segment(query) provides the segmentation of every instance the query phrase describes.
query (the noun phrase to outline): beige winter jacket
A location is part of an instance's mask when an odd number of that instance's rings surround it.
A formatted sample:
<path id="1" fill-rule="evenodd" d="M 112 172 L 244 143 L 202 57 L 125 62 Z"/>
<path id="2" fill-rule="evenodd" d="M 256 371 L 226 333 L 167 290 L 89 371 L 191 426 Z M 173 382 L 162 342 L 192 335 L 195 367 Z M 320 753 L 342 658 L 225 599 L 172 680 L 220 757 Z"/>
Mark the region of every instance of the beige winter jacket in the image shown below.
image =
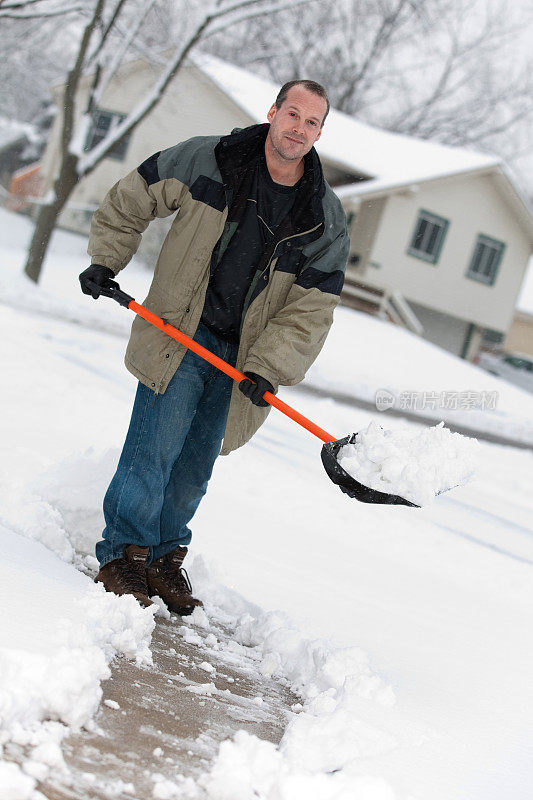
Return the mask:
<path id="1" fill-rule="evenodd" d="M 246 188 L 246 179 L 263 150 L 268 125 L 256 125 L 222 137 L 196 137 L 154 155 L 112 187 L 92 220 L 88 251 L 94 263 L 109 267 L 116 274 L 125 267 L 137 249 L 143 232 L 153 218 L 176 215 L 160 252 L 149 294 L 142 304 L 193 338 L 202 314 L 210 272 L 211 255 L 221 236 L 230 237 L 238 224 L 233 220 Z M 349 246 L 344 213 L 338 199 L 324 180 L 315 148 L 306 156 L 303 181 L 292 210 L 280 228 L 273 246 L 264 254 L 245 302 L 236 368 L 243 372 L 252 371 L 268 379 L 276 391 L 279 385 L 294 385 L 301 381 L 323 346 L 341 291 Z M 130 372 L 157 394 L 164 392 L 186 352 L 184 347 L 139 317 L 134 319 L 124 362 Z M 234 383 L 221 454 L 226 454 L 246 443 L 265 420 L 270 408 L 255 407 Z"/>

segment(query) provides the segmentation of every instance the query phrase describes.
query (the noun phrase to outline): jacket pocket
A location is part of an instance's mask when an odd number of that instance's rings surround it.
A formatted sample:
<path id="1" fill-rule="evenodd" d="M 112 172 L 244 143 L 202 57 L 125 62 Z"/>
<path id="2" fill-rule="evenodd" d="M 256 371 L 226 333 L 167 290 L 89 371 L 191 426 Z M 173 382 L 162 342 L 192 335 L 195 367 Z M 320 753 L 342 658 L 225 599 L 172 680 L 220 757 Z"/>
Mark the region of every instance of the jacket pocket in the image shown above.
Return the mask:
<path id="1" fill-rule="evenodd" d="M 137 370 L 157 384 L 169 363 L 167 356 L 171 348 L 179 345 L 164 332 L 143 318 L 137 315 L 133 321 L 131 334 L 127 349 L 126 358 Z M 152 284 L 147 296 L 141 305 L 157 316 L 164 319 L 180 330 L 187 312 L 186 299 L 178 304 L 156 285 Z"/>
<path id="2" fill-rule="evenodd" d="M 193 292 L 182 292 L 180 297 L 176 297 L 167 292 L 158 283 L 153 283 L 143 304 L 149 310 L 153 313 L 168 320 L 180 317 L 189 309 Z"/>

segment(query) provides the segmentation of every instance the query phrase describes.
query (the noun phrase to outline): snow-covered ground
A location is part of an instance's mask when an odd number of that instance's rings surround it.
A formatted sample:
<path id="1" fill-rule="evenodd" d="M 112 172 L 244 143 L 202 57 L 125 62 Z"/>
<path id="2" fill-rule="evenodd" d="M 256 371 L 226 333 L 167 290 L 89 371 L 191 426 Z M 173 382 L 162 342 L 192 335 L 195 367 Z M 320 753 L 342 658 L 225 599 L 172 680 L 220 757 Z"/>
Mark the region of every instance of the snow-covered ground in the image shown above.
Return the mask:
<path id="1" fill-rule="evenodd" d="M 475 481 L 440 497 L 424 509 L 362 505 L 346 497 L 327 479 L 320 462 L 320 442 L 274 411 L 249 445 L 216 463 L 210 489 L 195 518 L 190 572 L 209 609 L 220 609 L 232 618 L 236 641 L 259 650 L 263 672 L 285 677 L 302 697 L 303 711 L 293 717 L 279 749 L 244 734 L 225 744 L 198 791 L 214 798 L 406 800 L 524 800 L 531 797 L 533 726 L 532 643 L 533 500 L 531 492 L 532 452 L 480 442 L 481 463 Z M 20 275 L 29 221 L 1 211 L 0 282 L 3 392 L 0 415 L 0 544 L 4 569 L 0 591 L 3 611 L 0 644 L 0 745 L 10 739 L 33 746 L 23 773 L 8 760 L 0 765 L 0 797 L 36 799 L 35 781 L 62 763 L 58 747 L 65 726 L 90 725 L 110 658 L 119 653 L 148 665 L 152 611 L 104 593 L 79 570 L 94 567 L 93 548 L 102 528 L 101 501 L 117 461 L 129 419 L 136 384 L 121 362 L 132 315 L 112 303 L 81 296 L 77 275 L 88 263 L 82 238 L 59 232 L 55 237 L 39 288 Z M 498 391 L 498 410 L 477 411 L 477 427 L 512 432 L 527 440 L 533 420 L 531 396 L 384 322 L 339 308 L 331 336 L 308 379 L 318 384 L 373 396 L 378 389 L 423 391 Z M 293 388 L 280 391 L 281 397 L 339 438 L 376 420 L 392 429 L 418 426 L 316 397 Z M 121 287 L 141 300 L 151 277 L 140 264 L 131 264 L 121 278 Z"/>

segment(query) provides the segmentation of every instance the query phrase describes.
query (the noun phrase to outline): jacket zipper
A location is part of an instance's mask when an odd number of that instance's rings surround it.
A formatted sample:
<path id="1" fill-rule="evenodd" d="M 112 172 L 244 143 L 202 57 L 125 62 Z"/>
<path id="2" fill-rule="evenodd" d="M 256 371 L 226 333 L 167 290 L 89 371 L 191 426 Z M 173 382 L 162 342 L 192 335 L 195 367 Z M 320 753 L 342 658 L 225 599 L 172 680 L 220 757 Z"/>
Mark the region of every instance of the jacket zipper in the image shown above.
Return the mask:
<path id="1" fill-rule="evenodd" d="M 276 252 L 279 245 L 291 239 L 306 235 L 318 229 L 323 223 L 321 222 L 317 225 L 309 230 L 286 237 L 278 241 L 275 246 L 273 253 L 267 265 L 261 273 L 257 274 L 252 281 L 248 295 L 249 299 L 252 295 L 254 290 L 258 282 L 271 267 L 272 263 L 276 256 Z M 242 314 L 239 335 L 241 335 L 245 317 L 249 307 L 249 301 L 245 306 Z"/>

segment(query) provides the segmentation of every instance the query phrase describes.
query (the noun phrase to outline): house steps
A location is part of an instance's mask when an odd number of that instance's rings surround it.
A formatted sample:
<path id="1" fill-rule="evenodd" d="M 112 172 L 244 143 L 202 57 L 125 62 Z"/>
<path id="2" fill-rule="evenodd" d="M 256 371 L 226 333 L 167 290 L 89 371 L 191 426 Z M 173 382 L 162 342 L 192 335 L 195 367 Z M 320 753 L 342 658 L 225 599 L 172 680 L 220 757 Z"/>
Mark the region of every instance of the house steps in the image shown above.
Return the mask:
<path id="1" fill-rule="evenodd" d="M 380 317 L 402 326 L 418 335 L 423 335 L 423 327 L 401 293 L 389 287 L 379 287 L 366 282 L 359 277 L 355 278 L 347 273 L 340 299 L 342 304 L 354 309 Z"/>

